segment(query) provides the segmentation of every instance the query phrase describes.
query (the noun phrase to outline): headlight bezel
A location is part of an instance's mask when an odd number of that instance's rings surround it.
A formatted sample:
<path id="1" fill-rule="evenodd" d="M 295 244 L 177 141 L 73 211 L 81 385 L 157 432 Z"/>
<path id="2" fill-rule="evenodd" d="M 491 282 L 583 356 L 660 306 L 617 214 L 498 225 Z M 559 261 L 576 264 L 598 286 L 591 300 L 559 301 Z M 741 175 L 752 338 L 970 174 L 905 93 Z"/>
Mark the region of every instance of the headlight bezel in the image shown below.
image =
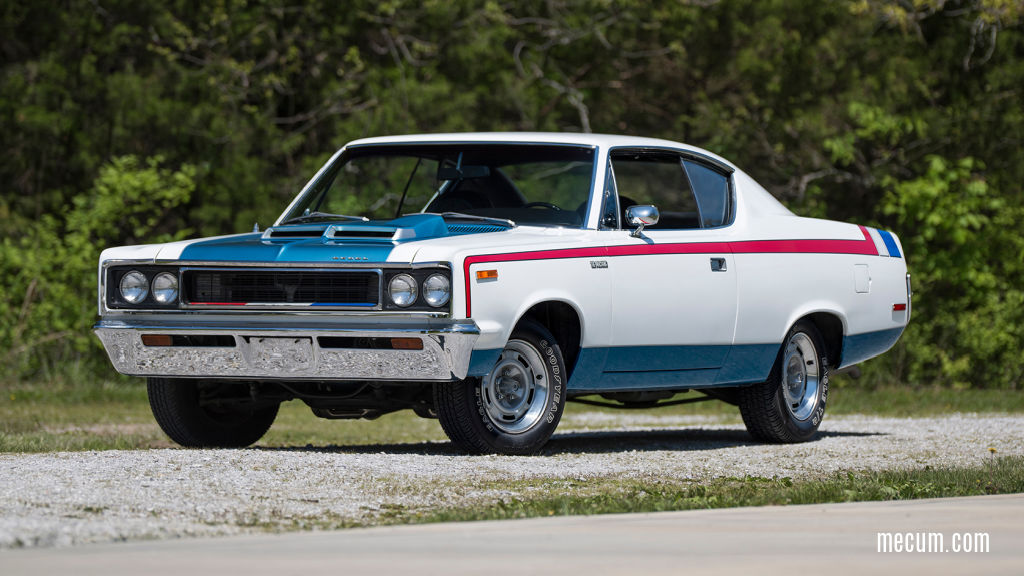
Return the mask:
<path id="1" fill-rule="evenodd" d="M 180 277 L 179 268 L 174 266 L 159 266 L 139 264 L 118 264 L 106 267 L 104 272 L 105 290 L 105 307 L 112 310 L 161 310 L 178 309 L 180 300 Z M 123 279 L 132 272 L 136 272 L 145 277 L 147 289 L 144 297 L 135 302 L 126 299 L 121 292 L 121 284 Z M 168 274 L 176 280 L 178 288 L 173 298 L 166 302 L 162 302 L 156 299 L 153 288 L 155 278 L 162 274 Z"/>
<path id="2" fill-rule="evenodd" d="M 428 312 L 435 315 L 444 315 L 450 313 L 454 294 L 450 291 L 447 301 L 436 306 L 429 304 L 425 297 L 424 282 L 433 275 L 439 275 L 449 282 L 449 286 L 453 286 L 451 268 L 441 265 L 432 265 L 430 266 L 405 266 L 383 267 L 384 276 L 382 287 L 381 310 L 388 312 Z M 403 307 L 396 305 L 391 299 L 389 290 L 391 282 L 395 277 L 403 274 L 412 277 L 416 282 L 417 296 L 413 303 Z"/>

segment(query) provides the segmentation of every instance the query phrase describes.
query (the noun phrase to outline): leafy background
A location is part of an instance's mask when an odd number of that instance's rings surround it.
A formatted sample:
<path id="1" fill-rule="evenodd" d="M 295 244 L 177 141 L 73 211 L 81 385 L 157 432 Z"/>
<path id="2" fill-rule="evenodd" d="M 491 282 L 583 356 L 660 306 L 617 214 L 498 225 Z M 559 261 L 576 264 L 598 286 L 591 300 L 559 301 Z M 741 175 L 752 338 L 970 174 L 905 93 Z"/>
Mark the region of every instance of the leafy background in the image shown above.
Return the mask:
<path id="1" fill-rule="evenodd" d="M 895 350 L 867 364 L 862 384 L 1020 389 L 1024 381 L 1024 153 L 1024 62 L 1023 7 L 1018 0 L 780 0 L 574 1 L 354 0 L 346 2 L 91 0 L 5 2 L 0 9 L 0 377 L 7 381 L 55 378 L 111 378 L 111 370 L 89 328 L 95 320 L 95 265 L 102 247 L 244 231 L 271 222 L 310 175 L 345 141 L 366 135 L 471 130 L 593 131 L 662 137 L 703 146 L 733 160 L 799 214 L 845 220 L 896 230 L 903 241 L 915 282 L 914 320 Z"/>

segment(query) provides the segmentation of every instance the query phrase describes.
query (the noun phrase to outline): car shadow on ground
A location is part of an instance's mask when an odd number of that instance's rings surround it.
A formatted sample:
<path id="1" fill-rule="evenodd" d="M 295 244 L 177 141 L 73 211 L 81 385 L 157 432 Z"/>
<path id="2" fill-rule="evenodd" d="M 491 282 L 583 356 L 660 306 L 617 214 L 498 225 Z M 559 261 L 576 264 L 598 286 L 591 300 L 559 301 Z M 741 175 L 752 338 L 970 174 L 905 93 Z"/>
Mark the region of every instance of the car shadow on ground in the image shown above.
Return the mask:
<path id="1" fill-rule="evenodd" d="M 556 433 L 538 455 L 547 456 L 566 454 L 579 454 L 664 451 L 693 452 L 745 446 L 760 446 L 764 444 L 755 440 L 743 429 L 719 429 L 685 428 L 687 429 L 577 431 Z M 431 441 L 418 443 L 282 446 L 258 446 L 253 449 L 269 451 L 298 451 L 361 454 L 416 454 L 428 456 L 442 456 L 461 455 L 465 454 L 448 441 Z M 823 431 L 819 433 L 811 443 L 830 438 L 884 436 L 884 433 Z"/>
<path id="2" fill-rule="evenodd" d="M 691 452 L 745 446 L 761 446 L 765 444 L 756 440 L 744 429 L 716 429 L 688 428 L 676 430 L 669 429 L 632 431 L 615 430 L 570 432 L 555 435 L 544 449 L 544 453 L 556 454 L 569 453 L 597 453 L 667 451 Z M 826 438 L 876 436 L 885 434 L 866 432 L 820 432 L 811 442 L 816 442 Z"/>

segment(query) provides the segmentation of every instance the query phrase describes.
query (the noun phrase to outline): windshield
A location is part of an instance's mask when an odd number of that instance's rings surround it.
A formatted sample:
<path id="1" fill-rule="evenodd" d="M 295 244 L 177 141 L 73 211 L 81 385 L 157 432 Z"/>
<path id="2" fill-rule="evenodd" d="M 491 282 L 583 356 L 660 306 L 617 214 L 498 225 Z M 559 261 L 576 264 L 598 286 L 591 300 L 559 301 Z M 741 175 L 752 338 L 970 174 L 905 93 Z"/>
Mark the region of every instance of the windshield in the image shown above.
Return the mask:
<path id="1" fill-rule="evenodd" d="M 448 213 L 510 220 L 521 225 L 582 227 L 586 216 L 594 165 L 594 150 L 588 147 L 510 144 L 416 145 L 362 146 L 348 149 L 320 176 L 281 221 L 308 222 L 364 217 L 372 219 L 391 219 L 406 214 L 420 212 L 445 214 L 449 218 L 460 217 Z"/>

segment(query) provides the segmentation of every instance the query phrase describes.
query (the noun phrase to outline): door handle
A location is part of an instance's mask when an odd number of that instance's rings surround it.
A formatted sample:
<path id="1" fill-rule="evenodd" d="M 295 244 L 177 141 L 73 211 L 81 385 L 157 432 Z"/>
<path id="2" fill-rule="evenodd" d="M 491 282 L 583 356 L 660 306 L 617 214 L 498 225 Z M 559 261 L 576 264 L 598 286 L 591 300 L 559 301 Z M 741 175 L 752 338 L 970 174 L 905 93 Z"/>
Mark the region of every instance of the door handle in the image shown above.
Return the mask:
<path id="1" fill-rule="evenodd" d="M 723 272 L 727 271 L 726 260 L 725 258 L 712 257 L 710 260 L 711 271 L 716 272 Z"/>

